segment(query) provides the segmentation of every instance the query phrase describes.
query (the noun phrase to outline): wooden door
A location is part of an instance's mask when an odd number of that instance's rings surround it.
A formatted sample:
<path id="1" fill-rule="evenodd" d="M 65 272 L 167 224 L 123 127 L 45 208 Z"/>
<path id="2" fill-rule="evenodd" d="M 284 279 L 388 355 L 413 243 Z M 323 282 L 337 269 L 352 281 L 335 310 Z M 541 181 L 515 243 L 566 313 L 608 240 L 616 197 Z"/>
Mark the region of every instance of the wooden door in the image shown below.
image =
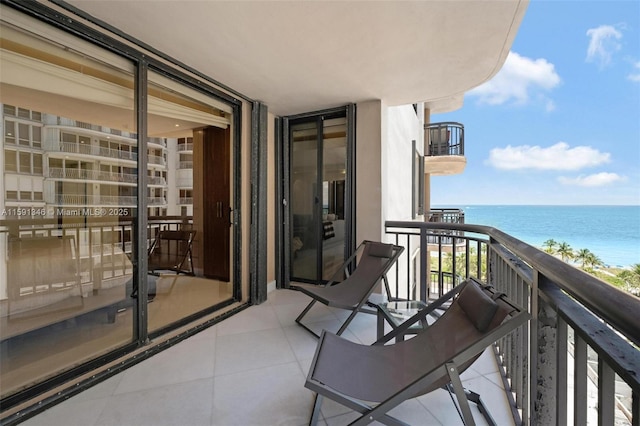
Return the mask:
<path id="1" fill-rule="evenodd" d="M 230 165 L 231 161 L 230 142 L 230 128 L 224 129 L 214 127 L 204 128 L 203 147 L 203 241 L 203 264 L 205 277 L 211 278 L 227 282 L 230 280 L 230 265 L 231 199 L 231 188 Z"/>

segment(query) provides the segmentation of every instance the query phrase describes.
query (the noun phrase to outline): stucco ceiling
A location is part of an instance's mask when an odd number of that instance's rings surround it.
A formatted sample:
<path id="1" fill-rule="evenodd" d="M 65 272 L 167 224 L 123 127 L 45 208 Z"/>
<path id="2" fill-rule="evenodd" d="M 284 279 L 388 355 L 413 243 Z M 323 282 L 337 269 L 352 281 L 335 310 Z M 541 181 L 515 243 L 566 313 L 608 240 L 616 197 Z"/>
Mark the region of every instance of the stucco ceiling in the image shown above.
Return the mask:
<path id="1" fill-rule="evenodd" d="M 459 106 L 464 92 L 491 78 L 500 68 L 505 60 L 527 6 L 526 0 L 471 1 L 248 1 L 66 0 L 73 6 L 250 98 L 265 102 L 273 113 L 286 115 L 336 106 L 346 103 L 380 99 L 390 106 L 428 101 L 435 111 Z"/>

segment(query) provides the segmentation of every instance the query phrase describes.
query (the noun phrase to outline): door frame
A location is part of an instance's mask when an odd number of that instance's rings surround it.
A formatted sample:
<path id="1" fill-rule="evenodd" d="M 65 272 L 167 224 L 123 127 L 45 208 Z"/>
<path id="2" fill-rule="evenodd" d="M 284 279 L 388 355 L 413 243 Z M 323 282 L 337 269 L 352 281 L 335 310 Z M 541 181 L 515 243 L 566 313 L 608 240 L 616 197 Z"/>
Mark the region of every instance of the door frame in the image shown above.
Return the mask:
<path id="1" fill-rule="evenodd" d="M 355 250 L 355 221 L 356 217 L 355 194 L 355 140 L 356 108 L 355 104 L 349 104 L 342 107 L 282 117 L 277 118 L 275 127 L 276 145 L 276 195 L 276 288 L 289 288 L 291 278 L 290 274 L 291 262 L 290 250 L 291 232 L 290 202 L 291 198 L 290 186 L 291 182 L 291 145 L 290 134 L 292 121 L 332 118 L 342 115 L 346 118 L 346 136 L 345 213 L 345 246 L 344 259 L 348 258 Z"/>

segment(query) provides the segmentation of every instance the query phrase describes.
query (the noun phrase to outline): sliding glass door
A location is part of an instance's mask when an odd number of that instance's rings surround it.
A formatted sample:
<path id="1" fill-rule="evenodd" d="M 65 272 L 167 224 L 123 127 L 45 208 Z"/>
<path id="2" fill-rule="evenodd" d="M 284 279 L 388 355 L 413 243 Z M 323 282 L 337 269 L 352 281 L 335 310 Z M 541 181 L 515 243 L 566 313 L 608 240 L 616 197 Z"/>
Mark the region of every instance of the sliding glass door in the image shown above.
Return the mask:
<path id="1" fill-rule="evenodd" d="M 348 170 L 347 152 L 348 130 L 346 112 L 329 115 L 321 115 L 292 120 L 289 127 L 290 155 L 289 185 L 290 239 L 289 243 L 290 269 L 290 279 L 296 281 L 319 283 L 331 279 L 343 262 L 348 248 L 347 221 L 351 219 L 348 210 L 347 190 L 348 186 Z"/>

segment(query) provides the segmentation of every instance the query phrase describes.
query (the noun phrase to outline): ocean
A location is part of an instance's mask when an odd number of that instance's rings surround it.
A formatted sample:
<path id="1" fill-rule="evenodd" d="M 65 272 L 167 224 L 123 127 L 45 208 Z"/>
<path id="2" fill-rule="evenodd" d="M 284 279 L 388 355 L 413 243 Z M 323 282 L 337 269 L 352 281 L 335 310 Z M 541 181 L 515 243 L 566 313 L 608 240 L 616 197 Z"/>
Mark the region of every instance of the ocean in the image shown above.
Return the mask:
<path id="1" fill-rule="evenodd" d="M 541 247 L 546 240 L 553 239 L 559 243 L 566 242 L 573 250 L 588 249 L 602 260 L 605 265 L 626 267 L 640 262 L 640 206 L 557 206 L 491 205 L 453 206 L 462 209 L 465 213 L 465 223 L 493 226 L 533 246 Z"/>

